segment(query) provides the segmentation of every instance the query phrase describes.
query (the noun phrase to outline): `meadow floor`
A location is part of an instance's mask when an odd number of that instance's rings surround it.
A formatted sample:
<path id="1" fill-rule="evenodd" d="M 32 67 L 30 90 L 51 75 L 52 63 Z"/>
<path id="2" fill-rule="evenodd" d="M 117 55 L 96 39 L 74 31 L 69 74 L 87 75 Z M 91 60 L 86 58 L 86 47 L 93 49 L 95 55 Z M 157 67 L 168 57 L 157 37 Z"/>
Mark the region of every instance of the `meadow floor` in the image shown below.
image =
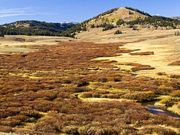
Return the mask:
<path id="1" fill-rule="evenodd" d="M 180 115 L 180 85 L 178 57 L 171 55 L 174 54 L 179 55 L 179 50 L 167 46 L 172 42 L 180 43 L 170 33 L 170 37 L 159 37 L 155 40 L 147 40 L 131 43 L 120 42 L 112 43 L 100 43 L 84 42 L 77 40 L 45 37 L 20 37 L 20 36 L 1 38 L 0 51 L 0 132 L 12 132 L 20 134 L 36 134 L 49 135 L 58 134 L 103 135 L 130 135 L 140 135 L 149 134 L 170 135 L 179 134 L 180 124 L 179 113 Z M 150 105 L 159 107 L 159 112 L 168 110 L 177 116 L 168 115 L 169 113 L 155 114 L 148 110 Z M 167 43 L 164 50 L 160 44 Z M 164 62 L 164 56 L 168 57 L 170 60 Z M 152 60 L 157 57 L 156 63 Z M 160 50 L 152 50 L 157 47 Z M 171 69 L 165 70 L 167 68 Z"/>

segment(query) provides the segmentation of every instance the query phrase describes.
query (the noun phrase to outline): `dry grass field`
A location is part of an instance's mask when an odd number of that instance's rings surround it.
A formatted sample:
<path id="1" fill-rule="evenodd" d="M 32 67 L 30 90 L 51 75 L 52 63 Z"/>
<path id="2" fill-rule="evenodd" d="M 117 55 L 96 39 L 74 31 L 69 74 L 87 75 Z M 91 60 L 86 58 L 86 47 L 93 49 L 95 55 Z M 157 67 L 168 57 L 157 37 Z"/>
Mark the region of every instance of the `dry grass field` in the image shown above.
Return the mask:
<path id="1" fill-rule="evenodd" d="M 100 27 L 96 29 L 90 29 L 89 31 L 78 34 L 77 39 L 78 37 L 80 41 L 83 40 L 99 43 L 120 43 L 121 46 L 120 47 L 121 50 L 125 49 L 126 50 L 132 50 L 132 52 L 128 51 L 125 52 L 121 55 L 113 57 L 107 58 L 99 58 L 95 60 L 105 60 L 109 59 L 110 60 L 116 61 L 119 63 L 115 65 L 126 70 L 131 70 L 136 65 L 148 65 L 154 70 L 144 70 L 138 71 L 140 70 L 135 68 L 135 70 L 140 75 L 144 75 L 152 77 L 163 77 L 172 76 L 177 75 L 175 76 L 180 76 L 180 69 L 179 65 L 180 55 L 180 41 L 179 37 L 174 35 L 174 33 L 179 30 L 156 30 L 142 29 L 138 31 L 133 31 L 130 29 L 124 29 L 116 28 L 112 30 L 107 31 L 103 32 Z M 118 29 L 124 33 L 119 35 L 114 35 L 114 32 Z M 144 69 L 148 68 L 150 67 L 146 66 L 141 69 Z M 157 75 L 160 74 L 163 73 L 163 75 Z"/>
<path id="2" fill-rule="evenodd" d="M 79 33 L 76 40 L 68 38 L 46 37 L 8 36 L 4 38 L 0 38 L 0 132 L 23 134 L 55 135 L 57 134 L 90 135 L 143 135 L 148 134 L 171 135 L 175 135 L 180 133 L 180 118 L 178 114 L 180 114 L 180 72 L 178 63 L 180 56 L 179 46 L 180 41 L 178 37 L 174 36 L 174 30 L 165 31 L 160 34 L 162 30 L 156 31 L 133 31 L 131 35 L 127 33 L 113 37 L 113 30 L 100 33 L 94 36 L 90 35 L 99 29 L 89 30 L 89 32 Z M 164 113 L 153 113 L 148 106 L 159 106 L 154 110 L 158 112 L 164 111 Z"/>

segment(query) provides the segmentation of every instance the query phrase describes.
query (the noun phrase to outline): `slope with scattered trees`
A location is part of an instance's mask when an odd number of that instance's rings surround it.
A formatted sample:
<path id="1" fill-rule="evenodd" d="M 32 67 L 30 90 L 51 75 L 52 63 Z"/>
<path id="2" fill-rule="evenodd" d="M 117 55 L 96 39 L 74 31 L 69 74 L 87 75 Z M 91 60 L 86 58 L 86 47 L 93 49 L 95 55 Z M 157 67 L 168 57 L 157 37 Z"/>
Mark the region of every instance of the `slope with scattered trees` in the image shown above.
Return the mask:
<path id="1" fill-rule="evenodd" d="M 151 16 L 153 17 L 148 17 L 144 19 L 139 19 L 132 21 L 126 23 L 132 25 L 138 25 L 136 24 L 141 25 L 151 25 L 157 28 L 158 27 L 169 27 L 174 29 L 178 27 L 180 25 L 180 21 L 173 19 L 165 17 L 159 16 Z"/>
<path id="2" fill-rule="evenodd" d="M 2 25 L 0 29 L 0 34 L 1 36 L 6 35 L 29 35 L 29 36 L 33 35 L 54 36 L 58 36 L 75 37 L 76 33 L 78 33 L 82 31 L 86 31 L 89 28 L 103 27 L 103 31 L 109 30 L 120 26 L 127 26 L 127 25 L 131 28 L 135 29 L 136 25 L 144 26 L 148 29 L 151 25 L 155 28 L 164 27 L 164 28 L 173 29 L 180 28 L 180 22 L 178 19 L 174 19 L 160 16 L 152 16 L 149 14 L 143 11 L 129 7 L 124 7 L 126 8 L 115 8 L 101 14 L 88 20 L 78 24 L 70 23 L 50 23 L 31 20 L 29 21 L 18 21 L 13 23 Z"/>
<path id="3" fill-rule="evenodd" d="M 53 36 L 58 36 L 63 35 L 63 31 L 76 25 L 77 24 L 69 23 L 51 23 L 43 22 L 32 20 L 28 21 L 29 20 L 25 21 L 18 21 L 13 23 L 7 24 L 2 25 L 3 29 L 3 33 L 7 35 L 36 35 Z"/>
<path id="4" fill-rule="evenodd" d="M 156 28 L 161 27 L 167 28 L 170 29 L 175 29 L 180 27 L 180 22 L 178 19 L 174 19 L 166 17 L 160 16 L 153 16 L 143 11 L 129 7 L 124 7 L 126 8 L 116 8 L 103 13 L 95 17 L 84 22 L 84 25 L 85 23 L 87 27 L 95 28 L 96 27 L 102 27 L 104 32 L 104 30 L 108 30 L 119 26 L 125 26 L 130 25 L 128 26 L 134 28 L 134 25 L 147 26 L 146 28 L 148 28 L 148 26 L 152 26 Z"/>
<path id="5" fill-rule="evenodd" d="M 2 27 L 0 27 L 0 37 L 4 37 L 4 28 Z"/>

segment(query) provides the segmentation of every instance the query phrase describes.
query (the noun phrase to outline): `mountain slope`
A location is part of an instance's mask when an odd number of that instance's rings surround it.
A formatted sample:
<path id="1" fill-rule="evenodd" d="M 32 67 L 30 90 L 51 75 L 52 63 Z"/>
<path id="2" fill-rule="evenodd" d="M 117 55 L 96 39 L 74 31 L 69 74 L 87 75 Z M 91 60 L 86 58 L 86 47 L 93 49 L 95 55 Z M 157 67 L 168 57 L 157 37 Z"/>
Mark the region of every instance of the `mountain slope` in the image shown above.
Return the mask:
<path id="1" fill-rule="evenodd" d="M 131 28 L 134 30 L 138 30 L 139 28 L 166 29 L 173 29 L 180 28 L 180 21 L 176 19 L 169 18 L 160 16 L 152 16 L 149 14 L 134 8 L 126 7 L 124 8 L 115 8 L 110 10 L 90 19 L 79 24 L 67 23 L 50 23 L 31 20 L 29 21 L 18 21 L 13 23 L 7 24 L 0 26 L 0 34 L 13 35 L 39 35 L 54 36 L 58 36 L 75 37 L 76 34 L 82 31 L 85 31 L 90 28 L 101 27 L 103 28 L 103 31 L 109 30 L 115 28 L 121 27 L 124 28 L 124 27 Z"/>
<path id="2" fill-rule="evenodd" d="M 116 25 L 119 21 L 128 22 L 133 21 L 137 19 L 143 19 L 147 17 L 150 17 L 150 15 L 139 10 L 127 7 L 123 8 L 116 8 L 103 13 L 93 18 L 86 21 L 85 22 L 87 26 L 91 26 L 92 25 L 96 26 L 100 26 L 106 23 L 107 24 L 112 24 Z"/>
<path id="3" fill-rule="evenodd" d="M 50 35 L 48 36 L 55 35 L 60 35 L 62 31 L 66 31 L 65 30 L 74 26 L 76 25 L 72 23 L 51 23 L 43 22 L 32 20 L 26 20 L 24 21 L 19 21 L 7 24 L 2 25 L 2 26 L 4 29 L 4 33 L 8 35 L 10 34 L 17 35 L 22 35 L 20 34 L 27 35 Z"/>
<path id="4" fill-rule="evenodd" d="M 124 7 L 126 8 L 116 8 L 103 13 L 95 17 L 84 22 L 82 24 L 88 28 L 103 27 L 103 31 L 109 30 L 113 28 L 121 26 L 122 27 L 126 27 L 135 29 L 142 28 L 146 28 L 159 29 L 157 28 L 164 29 L 175 29 L 180 28 L 180 22 L 179 20 L 161 16 L 152 16 L 149 14 L 144 12 L 137 9 L 132 8 L 128 7 Z"/>

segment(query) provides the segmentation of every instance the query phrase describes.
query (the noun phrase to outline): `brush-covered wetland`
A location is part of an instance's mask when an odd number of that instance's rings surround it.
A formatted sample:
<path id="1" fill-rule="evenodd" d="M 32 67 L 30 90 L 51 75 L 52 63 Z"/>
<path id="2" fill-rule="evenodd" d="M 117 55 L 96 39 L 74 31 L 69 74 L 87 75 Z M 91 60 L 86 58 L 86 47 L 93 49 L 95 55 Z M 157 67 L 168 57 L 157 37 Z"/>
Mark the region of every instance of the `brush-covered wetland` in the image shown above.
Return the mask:
<path id="1" fill-rule="evenodd" d="M 180 70 L 179 63 L 180 53 L 179 48 L 180 42 L 179 37 L 175 36 L 173 30 L 164 30 L 161 34 L 157 31 L 136 32 L 115 37 L 114 34 L 104 32 L 94 36 L 94 39 L 86 40 L 91 35 L 91 31 L 78 35 L 77 39 L 53 37 L 27 36 L 7 36 L 0 38 L 0 132 L 13 132 L 19 134 L 32 134 L 49 135 L 62 134 L 85 135 L 143 135 L 148 134 L 175 135 L 180 133 Z M 103 41 L 103 34 L 107 35 Z M 110 43 L 106 41 L 112 41 L 116 42 Z"/>

